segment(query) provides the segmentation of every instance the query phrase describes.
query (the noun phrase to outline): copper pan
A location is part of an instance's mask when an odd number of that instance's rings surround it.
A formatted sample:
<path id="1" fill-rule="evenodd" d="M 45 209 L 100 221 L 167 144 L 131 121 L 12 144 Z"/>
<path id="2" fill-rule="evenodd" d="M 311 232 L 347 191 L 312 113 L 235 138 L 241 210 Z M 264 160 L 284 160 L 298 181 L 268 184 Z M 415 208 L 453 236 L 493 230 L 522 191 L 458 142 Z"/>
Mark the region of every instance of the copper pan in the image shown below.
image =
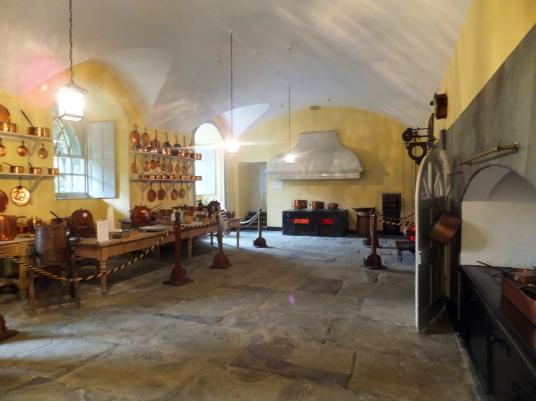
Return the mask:
<path id="1" fill-rule="evenodd" d="M 33 127 L 28 127 L 27 131 L 28 135 L 50 138 L 50 130 L 49 128 L 41 127 L 35 127 L 31 126 Z"/>
<path id="2" fill-rule="evenodd" d="M 17 131 L 17 127 L 16 124 L 8 122 L 0 122 L 0 131 L 15 133 Z"/>
<path id="3" fill-rule="evenodd" d="M 160 149 L 161 148 L 160 143 L 157 138 L 157 130 L 155 130 L 155 138 L 151 143 L 152 148 Z"/>
<path id="4" fill-rule="evenodd" d="M 147 193 L 147 200 L 150 202 L 154 202 L 156 198 L 156 193 L 154 189 L 152 187 L 152 181 L 150 184 L 150 189 Z"/>
<path id="5" fill-rule="evenodd" d="M 34 167 L 30 164 L 32 163 L 28 163 L 30 167 L 29 170 L 30 174 L 42 174 L 42 168 L 38 167 Z"/>
<path id="6" fill-rule="evenodd" d="M 6 156 L 5 155 L 7 152 L 7 150 L 2 143 L 2 139 L 0 137 L 0 157 Z"/>
<path id="7" fill-rule="evenodd" d="M 139 164 L 138 166 L 136 155 L 134 157 L 134 161 L 131 166 L 131 171 L 134 173 L 138 173 L 139 169 Z"/>
<path id="8" fill-rule="evenodd" d="M 140 142 L 140 135 L 137 131 L 137 125 L 134 125 L 135 128 L 134 129 L 130 134 L 129 137 L 131 142 L 137 144 Z"/>
<path id="9" fill-rule="evenodd" d="M 24 141 L 22 141 L 22 145 L 17 148 L 17 152 L 19 155 L 24 157 L 25 156 L 28 154 L 28 150 L 24 144 Z"/>
<path id="10" fill-rule="evenodd" d="M 328 203 L 328 205 L 327 205 L 329 210 L 337 210 L 339 206 L 338 203 Z"/>
<path id="11" fill-rule="evenodd" d="M 30 201 L 31 199 L 31 195 L 29 189 L 21 185 L 19 185 L 13 189 L 11 195 L 12 202 L 19 206 L 23 206 L 27 205 Z"/>
<path id="12" fill-rule="evenodd" d="M 458 230 L 461 224 L 461 220 L 450 213 L 444 210 L 443 210 L 440 215 L 436 222 L 432 228 L 428 238 L 439 245 L 443 246 L 447 245 L 452 238 Z"/>
<path id="13" fill-rule="evenodd" d="M 14 166 L 8 163 L 4 163 L 6 162 L 2 163 L 10 166 L 10 172 L 13 173 L 20 174 L 24 173 L 24 167 L 22 166 Z"/>
<path id="14" fill-rule="evenodd" d="M 47 158 L 48 154 L 48 152 L 45 148 L 43 143 L 42 142 L 42 147 L 39 149 L 38 154 L 40 158 Z"/>
<path id="15" fill-rule="evenodd" d="M 170 196 L 172 200 L 176 200 L 179 196 L 179 192 L 175 187 L 175 183 L 173 183 L 173 189 L 170 194 Z"/>
<path id="16" fill-rule="evenodd" d="M 0 240 L 7 241 L 15 239 L 17 232 L 17 228 L 16 223 L 17 217 L 9 215 L 0 215 Z"/>
<path id="17" fill-rule="evenodd" d="M 322 201 L 311 201 L 310 204 L 310 209 L 317 210 L 324 209 L 324 202 Z"/>
<path id="18" fill-rule="evenodd" d="M 307 200 L 292 200 L 291 203 L 292 208 L 295 209 L 306 209 L 307 207 Z"/>
<path id="19" fill-rule="evenodd" d="M 183 185 L 181 182 L 181 190 L 179 192 L 179 196 L 182 200 L 185 196 L 185 191 L 183 187 Z"/>
<path id="20" fill-rule="evenodd" d="M 145 147 L 149 146 L 150 143 L 150 139 L 148 134 L 147 131 L 146 127 L 144 127 L 144 132 L 141 136 L 140 141 L 141 145 L 145 146 Z"/>
<path id="21" fill-rule="evenodd" d="M 160 181 L 160 188 L 157 193 L 157 196 L 159 200 L 164 200 L 165 198 L 166 192 L 164 188 L 162 188 L 162 184 Z"/>
<path id="22" fill-rule="evenodd" d="M 7 209 L 8 203 L 8 198 L 6 194 L 2 191 L 0 189 L 0 215 Z"/>

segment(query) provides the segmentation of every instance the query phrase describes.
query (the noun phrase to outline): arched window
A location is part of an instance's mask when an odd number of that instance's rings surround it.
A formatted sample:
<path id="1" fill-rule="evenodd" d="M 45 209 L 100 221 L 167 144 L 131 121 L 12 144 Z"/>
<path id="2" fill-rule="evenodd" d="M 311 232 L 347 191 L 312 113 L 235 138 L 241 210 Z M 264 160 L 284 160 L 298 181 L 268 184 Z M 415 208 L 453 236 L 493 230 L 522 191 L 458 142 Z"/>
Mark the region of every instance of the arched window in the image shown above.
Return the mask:
<path id="1" fill-rule="evenodd" d="M 217 127 L 211 123 L 203 123 L 195 132 L 195 137 L 196 151 L 202 155 L 202 160 L 195 162 L 195 168 L 196 174 L 203 177 L 202 181 L 195 182 L 196 188 L 196 194 L 201 200 L 212 199 L 223 199 L 223 195 L 224 189 L 222 184 L 223 176 L 223 139 Z"/>

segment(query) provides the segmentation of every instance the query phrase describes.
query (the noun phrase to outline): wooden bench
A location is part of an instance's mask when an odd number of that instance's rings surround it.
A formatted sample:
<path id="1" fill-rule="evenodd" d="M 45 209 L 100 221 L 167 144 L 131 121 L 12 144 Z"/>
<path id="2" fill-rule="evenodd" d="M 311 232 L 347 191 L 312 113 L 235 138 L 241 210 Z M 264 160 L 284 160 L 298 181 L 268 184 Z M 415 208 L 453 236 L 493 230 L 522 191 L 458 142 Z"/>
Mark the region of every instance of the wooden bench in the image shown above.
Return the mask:
<path id="1" fill-rule="evenodd" d="M 402 262 L 402 256 L 403 256 L 402 252 L 407 250 L 413 253 L 415 253 L 415 242 L 411 241 L 396 241 L 396 247 L 398 251 L 398 260 Z"/>

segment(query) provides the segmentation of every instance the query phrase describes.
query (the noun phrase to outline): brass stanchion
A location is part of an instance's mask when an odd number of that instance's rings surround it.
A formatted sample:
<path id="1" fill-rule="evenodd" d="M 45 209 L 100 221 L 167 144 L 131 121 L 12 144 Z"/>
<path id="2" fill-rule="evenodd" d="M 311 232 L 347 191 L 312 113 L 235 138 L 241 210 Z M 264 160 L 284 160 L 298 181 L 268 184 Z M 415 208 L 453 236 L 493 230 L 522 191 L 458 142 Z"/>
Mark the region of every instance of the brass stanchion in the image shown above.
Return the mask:
<path id="1" fill-rule="evenodd" d="M 253 244 L 255 247 L 259 247 L 263 248 L 268 247 L 266 243 L 266 241 L 262 236 L 262 221 L 261 216 L 262 210 L 263 209 L 259 208 L 257 213 L 258 217 L 258 233 L 259 237 L 255 240 L 254 240 Z"/>
<path id="2" fill-rule="evenodd" d="M 11 337 L 17 334 L 19 332 L 16 330 L 8 330 L 5 324 L 5 320 L 3 316 L 1 314 L 0 317 L 0 341 Z"/>
<path id="3" fill-rule="evenodd" d="M 372 219 L 372 215 L 376 215 L 376 208 L 374 207 L 369 210 L 369 237 L 368 237 L 363 240 L 363 244 L 366 246 L 371 246 L 373 240 L 372 239 L 373 223 Z M 374 240 L 375 247 L 379 247 L 379 242 L 377 238 L 377 236 Z M 376 226 L 373 231 L 376 232 Z"/>
<path id="4" fill-rule="evenodd" d="M 174 243 L 175 259 L 175 266 L 172 270 L 170 275 L 170 279 L 164 282 L 164 284 L 176 286 L 181 286 L 193 282 L 193 280 L 189 279 L 185 270 L 181 265 L 182 261 L 182 257 L 181 242 L 182 238 L 181 231 L 181 223 L 180 218 L 176 219 L 175 239 Z M 177 216 L 179 213 L 176 213 Z"/>
<path id="5" fill-rule="evenodd" d="M 377 226 L 377 217 L 374 209 L 373 208 L 370 214 L 371 222 L 371 254 L 365 258 L 363 262 L 363 266 L 369 269 L 382 269 L 387 268 L 382 265 L 381 257 L 376 254 L 377 240 L 376 234 L 377 234 L 376 230 Z"/>

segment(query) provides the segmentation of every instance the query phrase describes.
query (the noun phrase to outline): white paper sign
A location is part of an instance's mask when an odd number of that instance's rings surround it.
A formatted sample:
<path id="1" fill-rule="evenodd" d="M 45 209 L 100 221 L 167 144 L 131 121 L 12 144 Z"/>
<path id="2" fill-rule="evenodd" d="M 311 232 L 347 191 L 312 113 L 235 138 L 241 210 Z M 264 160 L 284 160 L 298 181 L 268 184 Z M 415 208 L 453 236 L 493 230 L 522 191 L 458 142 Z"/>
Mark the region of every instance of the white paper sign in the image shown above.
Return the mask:
<path id="1" fill-rule="evenodd" d="M 97 242 L 108 241 L 109 239 L 109 233 L 108 229 L 109 225 L 108 224 L 108 220 L 98 220 L 97 223 Z"/>

